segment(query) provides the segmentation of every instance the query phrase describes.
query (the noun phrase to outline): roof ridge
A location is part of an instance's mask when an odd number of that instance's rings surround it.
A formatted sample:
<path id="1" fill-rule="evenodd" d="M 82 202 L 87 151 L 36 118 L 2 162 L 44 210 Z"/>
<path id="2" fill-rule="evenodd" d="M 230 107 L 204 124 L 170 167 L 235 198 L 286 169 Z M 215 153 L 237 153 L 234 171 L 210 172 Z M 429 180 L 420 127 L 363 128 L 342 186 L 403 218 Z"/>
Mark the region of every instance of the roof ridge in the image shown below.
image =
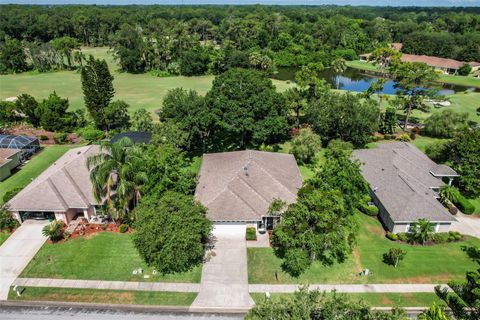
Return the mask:
<path id="1" fill-rule="evenodd" d="M 290 194 L 294 195 L 295 196 L 284 184 L 277 179 L 267 170 L 260 164 L 256 161 L 253 159 L 251 160 L 257 164 L 258 164 L 259 168 L 263 171 L 279 185 Z"/>
<path id="2" fill-rule="evenodd" d="M 65 200 L 61 195 L 59 191 L 53 182 L 50 177 L 46 179 L 46 181 L 50 187 L 51 187 L 55 194 L 62 204 L 65 210 L 69 209 L 68 208 L 68 206 Z"/>
<path id="3" fill-rule="evenodd" d="M 257 210 L 254 209 L 256 208 L 254 208 L 246 201 L 237 193 L 233 190 L 229 188 L 227 188 L 227 191 L 229 191 L 236 197 L 246 205 L 254 212 L 258 214 Z M 223 192 L 222 193 L 223 195 Z"/>
<path id="4" fill-rule="evenodd" d="M 263 200 L 268 204 L 269 203 L 267 199 L 253 188 L 249 183 L 242 178 L 240 177 L 238 177 L 241 182 L 245 185 L 252 191 L 256 194 Z M 229 184 L 234 181 L 232 180 Z"/>
<path id="5" fill-rule="evenodd" d="M 89 202 L 83 193 L 80 188 L 71 175 L 70 172 L 67 171 L 65 167 L 64 166 L 61 170 L 63 171 L 67 178 L 71 183 L 74 188 L 77 192 L 84 203 L 87 207 L 89 204 Z"/>

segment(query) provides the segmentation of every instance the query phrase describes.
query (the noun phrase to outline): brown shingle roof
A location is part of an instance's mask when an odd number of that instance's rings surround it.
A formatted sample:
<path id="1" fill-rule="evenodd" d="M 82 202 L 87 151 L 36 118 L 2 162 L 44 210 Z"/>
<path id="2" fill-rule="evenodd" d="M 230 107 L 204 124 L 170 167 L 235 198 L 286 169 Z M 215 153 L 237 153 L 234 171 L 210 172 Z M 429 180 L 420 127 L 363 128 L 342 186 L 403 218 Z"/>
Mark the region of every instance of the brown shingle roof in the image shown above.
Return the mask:
<path id="1" fill-rule="evenodd" d="M 18 149 L 0 148 L 0 167 L 10 162 L 11 161 L 10 157 L 20 152 L 20 150 Z"/>
<path id="2" fill-rule="evenodd" d="M 405 142 L 381 143 L 377 148 L 371 149 L 355 150 L 354 154 L 362 163 L 362 173 L 372 189 L 391 217 L 394 222 L 412 222 L 422 218 L 425 218 L 433 222 L 445 222 L 456 221 L 434 196 L 433 188 L 439 188 L 445 184 L 430 173 L 438 165 L 415 147 Z"/>
<path id="3" fill-rule="evenodd" d="M 451 59 L 437 57 L 431 56 L 422 55 L 402 54 L 401 61 L 406 62 L 421 62 L 433 67 L 444 68 L 454 69 L 458 69 L 466 63 Z"/>
<path id="4" fill-rule="evenodd" d="M 92 185 L 90 181 L 89 172 L 86 165 L 86 160 L 89 156 L 100 152 L 100 147 L 95 145 L 72 149 L 67 152 L 7 203 L 10 211 L 49 211 L 64 212 L 70 208 L 85 209 L 92 205 L 98 204 L 94 197 Z"/>
<path id="5" fill-rule="evenodd" d="M 297 192 L 303 183 L 295 159 L 292 155 L 248 150 L 231 152 L 208 154 L 204 154 L 198 183 L 195 194 L 196 199 L 208 208 L 208 218 L 214 221 L 253 221 L 260 220 L 266 213 L 270 204 L 273 199 L 280 198 L 289 203 L 296 202 Z"/>

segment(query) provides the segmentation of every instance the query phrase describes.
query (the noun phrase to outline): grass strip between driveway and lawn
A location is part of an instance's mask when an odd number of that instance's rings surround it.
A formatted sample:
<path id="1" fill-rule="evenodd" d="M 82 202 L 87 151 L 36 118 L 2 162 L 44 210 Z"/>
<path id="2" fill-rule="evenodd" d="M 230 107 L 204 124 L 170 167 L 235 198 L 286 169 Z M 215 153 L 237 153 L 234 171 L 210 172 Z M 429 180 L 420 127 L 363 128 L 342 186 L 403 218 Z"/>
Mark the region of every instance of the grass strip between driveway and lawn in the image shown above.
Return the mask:
<path id="1" fill-rule="evenodd" d="M 372 307 L 430 307 L 433 302 L 440 304 L 444 303 L 433 293 L 347 293 L 349 294 L 341 293 L 336 293 L 339 295 L 343 295 L 355 300 L 362 300 Z M 252 293 L 250 294 L 255 303 L 257 304 L 265 301 L 265 294 L 261 293 Z M 286 293 L 273 293 L 270 298 L 274 301 L 279 299 L 282 297 L 292 297 L 294 294 Z M 327 293 L 328 296 L 334 293 Z"/>
<path id="2" fill-rule="evenodd" d="M 10 233 L 8 233 L 5 231 L 0 231 L 0 247 L 3 243 L 4 242 L 5 242 L 10 235 Z"/>
<path id="3" fill-rule="evenodd" d="M 464 280 L 466 272 L 478 269 L 478 264 L 468 256 L 462 247 L 480 246 L 480 240 L 469 236 L 465 241 L 424 246 L 406 244 L 387 240 L 384 230 L 377 218 L 359 214 L 354 217 L 358 220 L 357 245 L 352 253 L 345 262 L 331 266 L 325 266 L 315 261 L 310 268 L 297 279 L 282 271 L 281 265 L 282 260 L 275 256 L 272 248 L 248 248 L 248 270 L 249 284 L 351 284 L 368 283 L 372 284 L 397 283 L 421 283 L 428 284 L 445 283 L 451 280 Z M 390 248 L 400 248 L 408 252 L 397 268 L 388 265 L 383 262 L 383 254 L 388 252 Z M 358 276 L 365 267 L 371 271 L 369 276 Z"/>
<path id="4" fill-rule="evenodd" d="M 12 290 L 10 290 L 8 298 L 10 300 L 50 301 L 74 302 L 95 303 L 134 305 L 151 305 L 174 306 L 190 306 L 196 297 L 198 293 L 170 292 L 127 291 L 118 290 L 82 289 L 60 288 L 26 287 L 20 297 Z"/>
<path id="5" fill-rule="evenodd" d="M 194 267 L 191 271 L 166 275 L 154 274 L 152 268 L 148 267 L 139 255 L 133 244 L 130 234 L 102 232 L 88 236 L 77 238 L 54 244 L 50 243 L 45 243 L 21 274 L 19 278 L 46 278 L 119 281 L 145 281 L 199 283 L 201 278 L 201 266 Z M 136 268 L 142 268 L 144 273 L 140 275 L 131 274 Z"/>
<path id="6" fill-rule="evenodd" d="M 61 145 L 53 145 L 45 147 L 31 158 L 25 165 L 20 168 L 20 170 L 14 173 L 8 178 L 0 183 L 0 204 L 2 204 L 5 193 L 16 188 L 23 188 L 27 185 L 72 147 L 73 146 Z"/>

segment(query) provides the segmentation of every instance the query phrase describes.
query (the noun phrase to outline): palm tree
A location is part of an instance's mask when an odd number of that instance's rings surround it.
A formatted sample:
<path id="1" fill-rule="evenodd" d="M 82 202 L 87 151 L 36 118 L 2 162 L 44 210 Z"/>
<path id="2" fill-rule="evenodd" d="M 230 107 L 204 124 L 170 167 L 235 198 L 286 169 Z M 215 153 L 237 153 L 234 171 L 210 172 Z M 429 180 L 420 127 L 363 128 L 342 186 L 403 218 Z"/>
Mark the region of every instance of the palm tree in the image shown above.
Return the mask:
<path id="1" fill-rule="evenodd" d="M 101 147 L 102 152 L 92 156 L 87 159 L 87 166 L 90 171 L 90 179 L 93 185 L 93 190 L 96 201 L 101 202 L 104 198 L 108 206 L 114 217 L 111 217 L 116 221 L 121 220 L 129 211 L 131 203 L 136 206 L 141 195 L 141 188 L 148 180 L 148 176 L 143 168 L 141 151 L 127 138 L 123 138 L 117 142 L 112 144 L 106 144 Z"/>
<path id="2" fill-rule="evenodd" d="M 412 240 L 416 242 L 420 242 L 424 246 L 425 242 L 429 240 L 434 232 L 434 225 L 427 219 L 420 219 L 410 227 L 410 235 Z"/>
<path id="3" fill-rule="evenodd" d="M 421 314 L 418 318 L 420 320 L 449 320 L 451 319 L 445 312 L 444 306 L 440 306 L 435 303 L 433 303 L 433 305 L 428 309 Z"/>
<path id="4" fill-rule="evenodd" d="M 341 58 L 338 58 L 332 61 L 332 67 L 336 74 L 337 73 L 343 73 L 347 68 L 346 62 L 345 59 Z M 340 76 L 336 75 L 336 88 L 339 89 L 339 77 Z"/>

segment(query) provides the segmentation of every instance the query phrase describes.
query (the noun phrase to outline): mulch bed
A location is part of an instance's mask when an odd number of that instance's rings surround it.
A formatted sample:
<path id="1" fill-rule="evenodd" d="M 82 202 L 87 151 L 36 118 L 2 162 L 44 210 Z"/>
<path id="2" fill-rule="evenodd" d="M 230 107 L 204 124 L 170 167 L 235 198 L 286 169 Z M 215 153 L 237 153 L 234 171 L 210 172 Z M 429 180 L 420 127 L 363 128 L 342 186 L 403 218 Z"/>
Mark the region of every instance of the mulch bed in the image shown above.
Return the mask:
<path id="1" fill-rule="evenodd" d="M 84 236 L 88 236 L 97 233 L 101 232 L 105 232 L 120 233 L 119 228 L 115 223 L 103 224 L 98 224 L 80 223 L 75 230 L 70 236 L 70 239 L 73 239 Z"/>
<path id="2" fill-rule="evenodd" d="M 42 144 L 51 145 L 55 144 L 54 137 L 55 133 L 41 129 L 37 128 L 33 128 L 25 125 L 18 125 L 4 130 L 5 135 L 6 134 L 19 135 L 34 136 L 38 138 Z M 72 143 L 78 143 L 81 139 L 74 133 L 68 133 L 68 140 Z M 45 136 L 49 138 L 46 140 L 40 140 L 40 136 Z"/>

